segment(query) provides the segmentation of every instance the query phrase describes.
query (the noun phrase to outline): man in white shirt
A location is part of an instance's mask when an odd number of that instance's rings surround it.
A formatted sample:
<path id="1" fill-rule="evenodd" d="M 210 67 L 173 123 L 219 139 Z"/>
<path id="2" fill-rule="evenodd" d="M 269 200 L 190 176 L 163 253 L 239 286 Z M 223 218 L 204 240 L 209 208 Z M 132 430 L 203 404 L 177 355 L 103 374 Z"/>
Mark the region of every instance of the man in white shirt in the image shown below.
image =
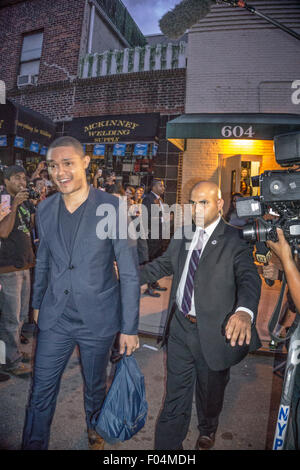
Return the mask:
<path id="1" fill-rule="evenodd" d="M 219 416 L 222 409 L 225 389 L 229 379 L 230 367 L 243 359 L 249 350 L 255 350 L 261 346 L 255 327 L 255 321 L 260 295 L 261 281 L 253 261 L 252 249 L 240 236 L 240 231 L 227 225 L 221 218 L 221 212 L 224 204 L 218 187 L 210 182 L 200 182 L 192 189 L 190 202 L 193 211 L 194 233 L 191 240 L 174 236 L 166 252 L 161 256 L 145 266 L 141 274 L 141 283 L 152 282 L 166 275 L 173 275 L 167 323 L 164 338 L 167 343 L 167 389 L 164 405 L 157 424 L 155 439 L 155 449 L 182 449 L 182 444 L 187 434 L 191 416 L 193 393 L 196 384 L 196 403 L 198 419 L 199 437 L 196 444 L 196 449 L 208 449 L 214 445 Z"/>

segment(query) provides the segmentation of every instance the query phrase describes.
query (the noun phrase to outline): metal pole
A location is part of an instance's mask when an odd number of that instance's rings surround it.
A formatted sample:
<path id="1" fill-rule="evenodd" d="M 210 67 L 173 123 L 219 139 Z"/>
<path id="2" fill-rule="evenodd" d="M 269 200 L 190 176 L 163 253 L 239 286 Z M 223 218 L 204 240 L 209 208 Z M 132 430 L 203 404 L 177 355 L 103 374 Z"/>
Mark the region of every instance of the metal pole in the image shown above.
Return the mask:
<path id="1" fill-rule="evenodd" d="M 223 2 L 228 3 L 233 6 L 235 7 L 239 7 L 243 8 L 247 10 L 251 13 L 261 17 L 275 26 L 283 30 L 297 39 L 300 40 L 300 34 L 299 34 L 287 27 L 281 23 L 256 10 L 253 6 L 249 5 L 243 0 L 222 0 Z"/>
<path id="2" fill-rule="evenodd" d="M 291 414 L 291 408 L 297 365 L 299 370 L 300 358 L 300 321 L 290 339 L 290 340 L 283 387 L 281 398 L 273 445 L 273 450 L 285 450 L 288 448 L 293 449 L 295 444 L 295 437 L 293 434 Z"/>

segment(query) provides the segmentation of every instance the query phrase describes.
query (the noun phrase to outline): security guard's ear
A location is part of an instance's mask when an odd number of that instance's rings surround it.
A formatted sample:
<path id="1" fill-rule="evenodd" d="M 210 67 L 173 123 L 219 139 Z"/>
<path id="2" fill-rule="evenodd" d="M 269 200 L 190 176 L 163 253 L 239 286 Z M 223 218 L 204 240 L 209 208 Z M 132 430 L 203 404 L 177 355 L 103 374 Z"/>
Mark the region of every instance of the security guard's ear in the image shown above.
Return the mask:
<path id="1" fill-rule="evenodd" d="M 218 199 L 217 204 L 220 215 L 221 213 L 221 216 L 223 211 L 222 211 L 224 204 L 224 200 L 221 198 L 222 199 Z"/>

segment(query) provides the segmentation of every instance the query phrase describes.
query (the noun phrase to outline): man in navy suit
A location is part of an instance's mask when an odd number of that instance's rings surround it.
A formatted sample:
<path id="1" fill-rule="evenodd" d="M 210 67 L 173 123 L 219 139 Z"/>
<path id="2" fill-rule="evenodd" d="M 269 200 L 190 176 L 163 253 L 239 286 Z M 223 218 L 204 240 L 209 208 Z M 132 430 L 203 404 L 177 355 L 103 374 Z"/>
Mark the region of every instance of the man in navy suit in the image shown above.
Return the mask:
<path id="1" fill-rule="evenodd" d="M 102 407 L 106 389 L 106 370 L 110 350 L 116 333 L 120 331 L 120 353 L 130 355 L 139 345 L 137 333 L 138 329 L 139 297 L 140 293 L 137 254 L 135 242 L 119 234 L 120 207 L 118 198 L 89 186 L 86 177 L 86 169 L 89 163 L 89 157 L 85 155 L 81 143 L 70 137 L 60 137 L 49 146 L 47 157 L 50 175 L 60 191 L 39 204 L 37 212 L 37 223 L 40 242 L 36 262 L 33 300 L 34 316 L 39 328 L 36 350 L 32 390 L 27 410 L 23 438 L 23 449 L 48 449 L 51 422 L 54 414 L 61 376 L 74 349 L 78 344 L 84 381 L 84 401 L 90 450 L 103 449 L 104 441 L 94 430 L 91 423 L 91 416 Z M 105 213 L 106 209 L 116 216 L 113 224 L 108 224 L 107 237 L 100 226 L 105 226 Z M 118 261 L 119 281 L 114 267 L 114 260 Z"/>

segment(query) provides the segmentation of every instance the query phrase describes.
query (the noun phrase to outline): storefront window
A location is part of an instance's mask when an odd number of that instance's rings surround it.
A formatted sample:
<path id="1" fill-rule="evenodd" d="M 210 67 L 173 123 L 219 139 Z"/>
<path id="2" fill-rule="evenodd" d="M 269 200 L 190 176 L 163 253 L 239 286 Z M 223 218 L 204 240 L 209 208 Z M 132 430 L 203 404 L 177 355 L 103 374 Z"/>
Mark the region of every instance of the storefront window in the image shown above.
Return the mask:
<path id="1" fill-rule="evenodd" d="M 143 144 L 146 151 L 146 155 L 135 155 L 136 147 L 136 143 L 131 143 L 127 144 L 124 144 L 124 154 L 118 155 L 114 154 L 115 152 L 114 144 L 105 144 L 105 151 L 103 156 L 94 155 L 94 144 L 85 144 L 85 148 L 86 154 L 90 156 L 91 160 L 89 171 L 92 179 L 99 168 L 106 171 L 113 171 L 116 176 L 116 181 L 122 184 L 122 186 L 130 185 L 137 186 L 142 184 L 146 187 L 150 185 L 154 170 L 153 159 L 153 155 L 157 150 L 157 143 L 151 143 Z M 123 151 L 123 144 L 119 143 L 120 153 Z"/>

